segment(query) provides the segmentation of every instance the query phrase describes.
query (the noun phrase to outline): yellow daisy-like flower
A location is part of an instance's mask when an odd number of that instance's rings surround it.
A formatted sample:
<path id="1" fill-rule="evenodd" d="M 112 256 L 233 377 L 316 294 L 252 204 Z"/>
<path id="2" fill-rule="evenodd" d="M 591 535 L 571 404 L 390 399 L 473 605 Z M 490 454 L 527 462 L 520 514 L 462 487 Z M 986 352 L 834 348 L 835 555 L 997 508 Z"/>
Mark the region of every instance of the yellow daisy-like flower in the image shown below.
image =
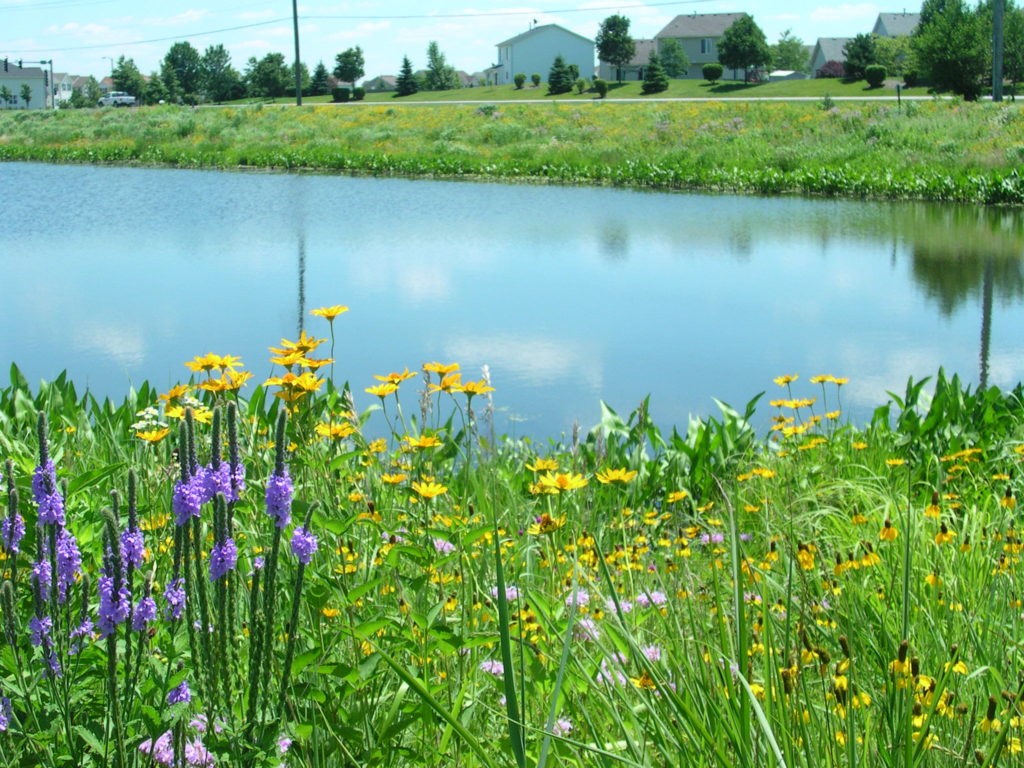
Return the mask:
<path id="1" fill-rule="evenodd" d="M 535 521 L 526 530 L 529 535 L 538 535 L 551 534 L 565 525 L 565 517 L 555 518 L 545 513 L 535 519 Z"/>
<path id="2" fill-rule="evenodd" d="M 381 481 L 386 484 L 395 485 L 399 484 L 405 481 L 408 476 L 404 473 L 398 472 L 400 473 L 385 473 L 381 475 Z"/>
<path id="3" fill-rule="evenodd" d="M 666 500 L 670 504 L 679 502 L 687 498 L 690 494 L 685 490 L 678 490 L 669 493 Z"/>
<path id="4" fill-rule="evenodd" d="M 393 384 L 397 387 L 402 382 L 411 378 L 414 378 L 417 374 L 412 371 L 411 373 L 407 367 L 401 372 L 394 372 L 384 375 L 374 375 L 374 378 L 379 381 Z"/>
<path id="5" fill-rule="evenodd" d="M 193 409 L 193 418 L 196 423 L 209 424 L 212 422 L 212 411 L 204 407 Z M 185 407 L 181 406 L 171 406 L 165 409 L 165 417 L 181 420 L 185 418 Z"/>
<path id="6" fill-rule="evenodd" d="M 322 307 L 314 309 L 310 311 L 311 315 L 320 317 L 331 321 L 338 316 L 349 311 L 349 307 L 341 305 L 334 305 L 329 307 Z"/>
<path id="7" fill-rule="evenodd" d="M 170 432 L 170 428 L 163 428 L 161 429 L 153 429 L 136 432 L 135 436 L 146 442 L 154 444 L 163 440 Z"/>
<path id="8" fill-rule="evenodd" d="M 294 351 L 306 354 L 314 350 L 321 344 L 327 341 L 327 339 L 318 339 L 307 334 L 304 330 L 300 330 L 300 336 L 296 341 L 292 341 L 285 339 L 281 339 L 281 348 L 268 348 L 270 352 L 274 355 L 282 356 Z"/>
<path id="9" fill-rule="evenodd" d="M 549 472 L 539 478 L 538 483 L 543 489 L 558 493 L 575 490 L 586 486 L 588 482 L 580 473 L 559 473 Z"/>
<path id="10" fill-rule="evenodd" d="M 322 615 L 327 618 L 334 618 L 338 617 L 341 613 L 340 609 L 333 607 L 329 606 L 325 606 L 321 611 Z"/>
<path id="11" fill-rule="evenodd" d="M 398 392 L 398 385 L 389 382 L 365 388 L 365 392 L 367 393 L 383 399 L 392 394 Z"/>
<path id="12" fill-rule="evenodd" d="M 791 383 L 796 381 L 800 376 L 797 374 L 787 374 L 774 378 L 773 381 L 776 385 L 781 386 L 786 386 Z"/>
<path id="13" fill-rule="evenodd" d="M 338 423 L 320 423 L 316 425 L 315 430 L 317 435 L 327 439 L 340 440 L 348 437 L 355 433 L 355 428 L 350 422 L 340 422 Z"/>
<path id="14" fill-rule="evenodd" d="M 885 460 L 886 466 L 893 467 L 897 467 L 904 466 L 906 463 L 905 459 L 899 458 L 890 458 Z"/>
<path id="15" fill-rule="evenodd" d="M 624 468 L 616 468 L 600 471 L 596 474 L 596 478 L 600 483 L 605 484 L 619 483 L 624 484 L 633 480 L 638 474 L 637 470 L 628 470 Z"/>
<path id="16" fill-rule="evenodd" d="M 425 435 L 413 436 L 407 435 L 403 438 L 410 448 L 419 449 L 434 448 L 442 446 L 442 441 L 434 435 Z"/>
<path id="17" fill-rule="evenodd" d="M 179 400 L 193 388 L 187 384 L 178 384 L 173 387 L 166 393 L 159 395 L 159 399 L 169 403 Z"/>
<path id="18" fill-rule="evenodd" d="M 490 386 L 485 379 L 482 379 L 477 381 L 466 382 L 462 387 L 462 391 L 467 394 L 470 398 L 475 395 L 480 395 L 489 393 L 495 391 L 493 386 Z"/>
<path id="19" fill-rule="evenodd" d="M 428 499 L 434 498 L 447 492 L 447 487 L 435 482 L 418 482 L 414 481 L 411 486 L 414 491 L 422 497 Z"/>
<path id="20" fill-rule="evenodd" d="M 455 372 L 459 371 L 460 367 L 459 363 L 453 363 L 443 364 L 435 361 L 435 362 L 426 363 L 422 366 L 424 371 L 436 373 L 441 377 L 443 377 Z"/>
<path id="21" fill-rule="evenodd" d="M 205 355 L 196 357 L 191 361 L 186 362 L 185 366 L 195 372 L 203 371 L 208 372 L 215 370 L 233 370 L 241 365 L 241 360 L 239 357 L 230 355 L 218 355 L 214 353 L 208 353 Z"/>
<path id="22" fill-rule="evenodd" d="M 1008 486 L 1005 491 L 1005 493 L 1001 499 L 1000 504 L 1004 508 L 1010 510 L 1014 510 L 1016 506 L 1016 500 L 1013 494 L 1012 488 Z"/>
<path id="23" fill-rule="evenodd" d="M 865 450 L 868 446 L 867 442 L 859 441 L 855 441 L 851 447 L 855 450 L 860 451 Z"/>
<path id="24" fill-rule="evenodd" d="M 890 519 L 886 519 L 879 534 L 879 539 L 885 541 L 895 541 L 898 536 L 898 530 L 892 526 Z"/>
<path id="25" fill-rule="evenodd" d="M 463 386 L 460 373 L 455 372 L 444 375 L 440 382 L 436 384 L 432 383 L 428 385 L 428 391 L 432 393 L 437 392 L 446 392 L 451 393 L 463 391 Z"/>
<path id="26" fill-rule="evenodd" d="M 549 458 L 538 458 L 531 464 L 525 464 L 526 468 L 534 472 L 543 472 L 558 471 L 558 464 L 556 460 Z"/>
<path id="27" fill-rule="evenodd" d="M 639 677 L 630 679 L 634 686 L 643 690 L 656 690 L 658 687 L 647 671 L 643 671 Z"/>

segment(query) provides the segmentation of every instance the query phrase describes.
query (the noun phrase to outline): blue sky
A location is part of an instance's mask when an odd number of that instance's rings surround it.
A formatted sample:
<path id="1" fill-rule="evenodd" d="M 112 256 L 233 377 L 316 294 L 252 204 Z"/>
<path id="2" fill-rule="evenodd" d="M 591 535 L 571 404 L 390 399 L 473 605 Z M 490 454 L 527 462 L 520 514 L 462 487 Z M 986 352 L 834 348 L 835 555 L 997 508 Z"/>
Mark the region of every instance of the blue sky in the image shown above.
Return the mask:
<path id="1" fill-rule="evenodd" d="M 354 2 L 299 2 L 301 58 L 312 67 L 321 60 L 332 70 L 336 53 L 357 44 L 364 49 L 367 77 L 396 73 L 405 54 L 417 69 L 424 66 L 428 41 L 437 40 L 449 63 L 470 73 L 484 69 L 495 60 L 496 43 L 527 30 L 535 19 L 538 24 L 555 23 L 593 39 L 602 19 L 616 12 L 629 17 L 633 37 L 652 37 L 677 14 L 750 12 L 773 43 L 786 28 L 811 45 L 820 36 L 847 36 L 870 31 L 878 12 L 919 11 L 919 5 L 879 4 L 868 2 L 825 3 L 820 0 L 687 0 L 672 2 L 546 0 L 530 4 L 473 4 L 455 0 Z M 248 3 L 237 0 L 192 0 L 184 2 L 141 2 L 137 0 L 0 0 L 0 57 L 35 61 L 53 58 L 55 70 L 100 77 L 110 72 L 111 60 L 123 55 L 132 58 L 145 74 L 155 70 L 173 42 L 187 39 L 201 52 L 208 46 L 222 42 L 231 53 L 234 66 L 241 71 L 249 57 L 279 51 L 292 60 L 292 4 L 287 0 Z"/>

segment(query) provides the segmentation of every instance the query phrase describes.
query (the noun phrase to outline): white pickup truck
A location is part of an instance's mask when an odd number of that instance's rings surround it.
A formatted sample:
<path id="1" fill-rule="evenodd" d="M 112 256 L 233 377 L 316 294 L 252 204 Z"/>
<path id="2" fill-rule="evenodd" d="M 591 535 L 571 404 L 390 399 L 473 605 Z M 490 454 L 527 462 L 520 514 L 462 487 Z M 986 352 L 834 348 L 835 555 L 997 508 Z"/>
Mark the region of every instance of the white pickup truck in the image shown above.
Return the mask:
<path id="1" fill-rule="evenodd" d="M 102 107 L 113 106 L 135 106 L 137 98 L 125 92 L 112 91 L 99 99 L 98 106 Z"/>

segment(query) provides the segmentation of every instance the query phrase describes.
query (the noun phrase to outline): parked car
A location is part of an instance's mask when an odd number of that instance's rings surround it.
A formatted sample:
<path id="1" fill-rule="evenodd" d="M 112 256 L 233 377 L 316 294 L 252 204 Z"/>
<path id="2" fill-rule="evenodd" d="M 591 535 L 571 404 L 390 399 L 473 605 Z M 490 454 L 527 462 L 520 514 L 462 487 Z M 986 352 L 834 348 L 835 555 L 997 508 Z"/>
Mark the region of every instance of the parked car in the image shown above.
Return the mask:
<path id="1" fill-rule="evenodd" d="M 134 106 L 137 98 L 125 92 L 112 91 L 99 99 L 98 106 L 102 107 L 113 106 Z"/>

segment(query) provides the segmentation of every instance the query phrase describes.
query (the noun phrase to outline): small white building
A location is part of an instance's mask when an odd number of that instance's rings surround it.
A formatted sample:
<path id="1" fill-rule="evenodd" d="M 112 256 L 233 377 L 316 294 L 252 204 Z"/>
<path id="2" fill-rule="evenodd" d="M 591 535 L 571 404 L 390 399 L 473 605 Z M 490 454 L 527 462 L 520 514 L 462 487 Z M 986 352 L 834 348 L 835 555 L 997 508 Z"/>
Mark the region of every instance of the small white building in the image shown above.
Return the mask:
<path id="1" fill-rule="evenodd" d="M 567 66 L 576 65 L 582 78 L 593 78 L 595 70 L 595 42 L 554 23 L 535 27 L 523 33 L 497 44 L 498 52 L 498 62 L 484 72 L 488 84 L 495 85 L 512 84 L 517 73 L 525 74 L 528 83 L 533 74 L 540 74 L 542 80 L 546 80 L 556 57 L 561 55 Z"/>
<path id="2" fill-rule="evenodd" d="M 0 100 L 0 109 L 45 109 L 52 105 L 48 92 L 49 71 L 45 71 L 39 67 L 18 67 L 15 62 L 8 62 L 7 70 L 0 69 L 0 94 L 4 94 L 7 98 Z M 26 92 L 25 85 L 27 87 L 28 102 L 23 98 Z"/>

